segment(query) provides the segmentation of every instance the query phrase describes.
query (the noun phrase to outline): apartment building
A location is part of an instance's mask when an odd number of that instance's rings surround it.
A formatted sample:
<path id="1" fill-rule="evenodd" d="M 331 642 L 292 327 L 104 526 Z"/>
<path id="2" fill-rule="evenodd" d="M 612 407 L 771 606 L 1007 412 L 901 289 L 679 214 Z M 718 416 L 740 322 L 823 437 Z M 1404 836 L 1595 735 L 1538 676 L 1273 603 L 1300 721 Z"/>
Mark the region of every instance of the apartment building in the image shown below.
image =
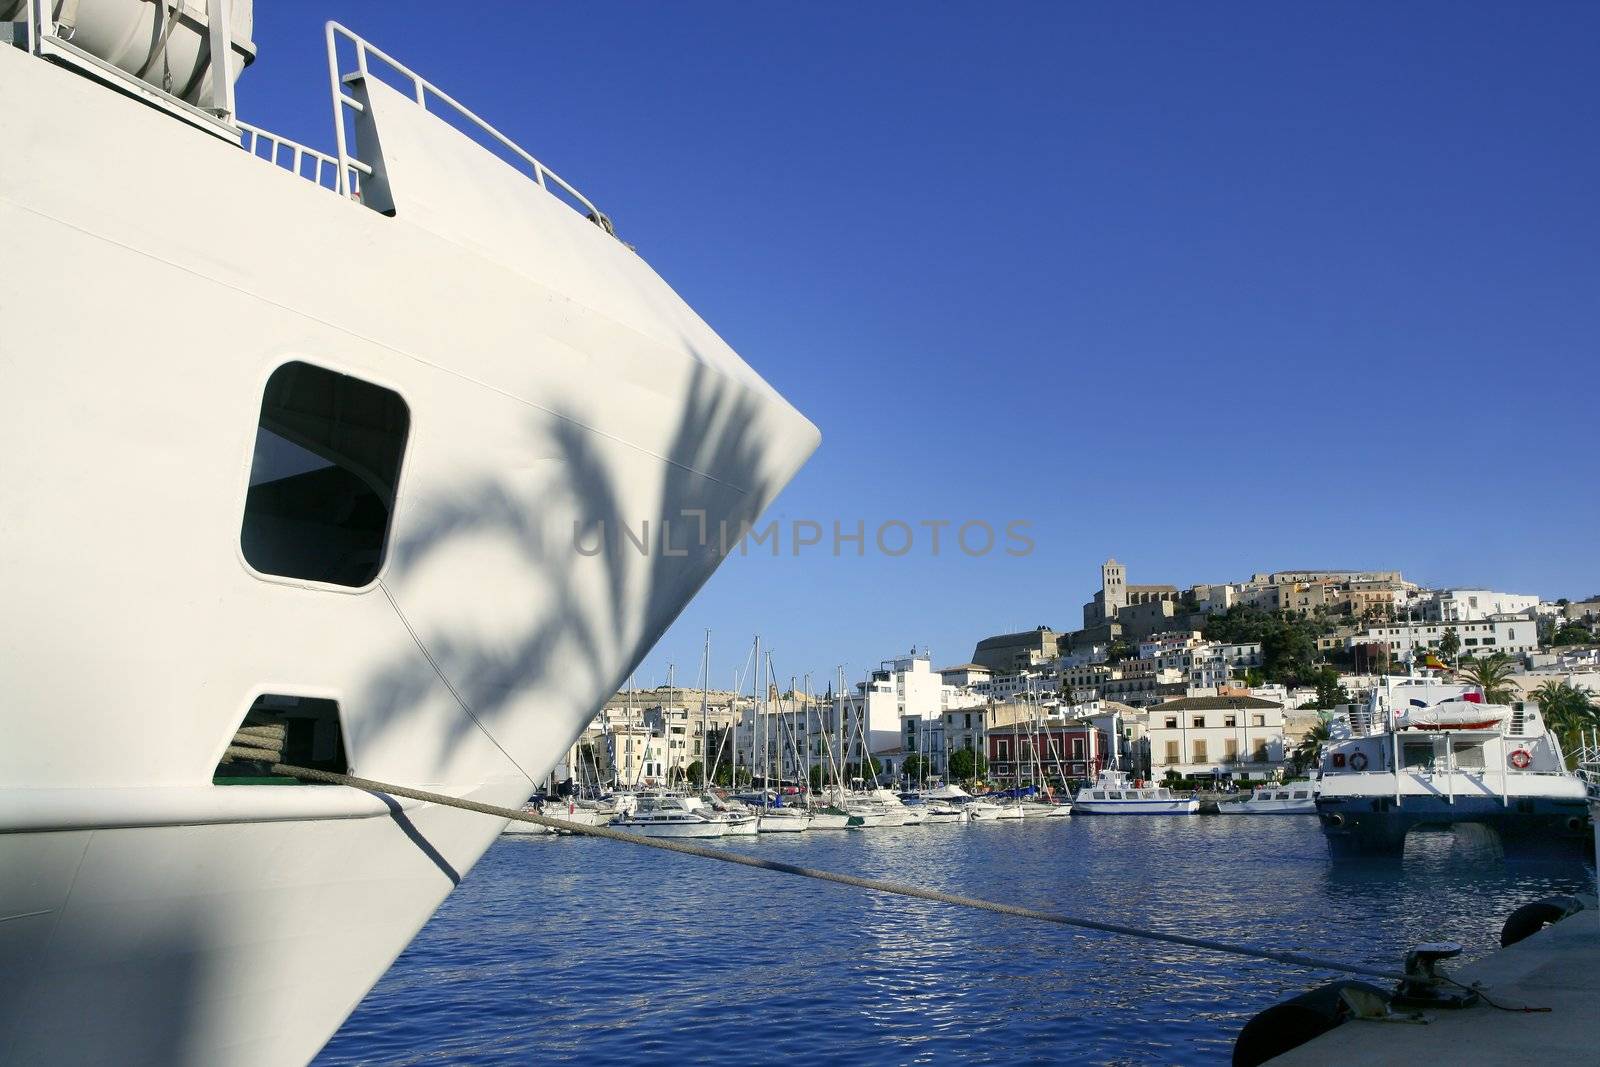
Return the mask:
<path id="1" fill-rule="evenodd" d="M 1146 730 L 1152 778 L 1160 778 L 1173 771 L 1182 776 L 1203 775 L 1267 778 L 1284 768 L 1288 755 L 1284 732 L 1285 718 L 1282 704 L 1250 697 L 1199 697 L 1175 699 L 1147 709 Z"/>

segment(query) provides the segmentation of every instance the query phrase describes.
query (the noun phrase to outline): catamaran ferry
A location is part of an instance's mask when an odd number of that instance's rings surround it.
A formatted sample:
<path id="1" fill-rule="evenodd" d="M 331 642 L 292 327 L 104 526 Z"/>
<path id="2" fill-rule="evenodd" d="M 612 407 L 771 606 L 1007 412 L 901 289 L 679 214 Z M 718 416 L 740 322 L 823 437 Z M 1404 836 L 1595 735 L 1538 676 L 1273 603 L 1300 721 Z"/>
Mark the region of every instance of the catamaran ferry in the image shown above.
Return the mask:
<path id="1" fill-rule="evenodd" d="M 0 389 L 0 599 L 4 599 L 0 775 L 0 1060 L 11 1063 L 291 1064 L 309 1061 L 501 831 L 501 822 L 451 808 L 269 777 L 276 762 L 355 774 L 507 807 L 520 806 L 726 555 L 697 532 L 752 523 L 816 447 L 819 434 L 618 237 L 610 217 L 572 185 L 423 75 L 338 24 L 326 27 L 333 146 L 326 152 L 256 128 L 234 114 L 234 81 L 254 58 L 251 0 L 0 0 L 0 275 L 6 279 Z M 446 16 L 437 32 L 475 31 Z"/>

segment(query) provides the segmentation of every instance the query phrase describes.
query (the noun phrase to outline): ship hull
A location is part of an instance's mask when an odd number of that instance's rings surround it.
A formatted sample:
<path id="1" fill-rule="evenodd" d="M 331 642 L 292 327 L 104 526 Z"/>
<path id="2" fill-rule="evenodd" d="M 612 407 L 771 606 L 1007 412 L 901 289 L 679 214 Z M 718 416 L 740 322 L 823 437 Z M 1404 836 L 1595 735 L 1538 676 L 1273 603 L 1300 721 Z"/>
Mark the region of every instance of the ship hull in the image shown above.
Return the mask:
<path id="1" fill-rule="evenodd" d="M 1493 832 L 1500 845 L 1509 851 L 1581 850 L 1591 833 L 1582 798 L 1516 796 L 1503 804 L 1499 798 L 1466 796 L 1454 798 L 1426 795 L 1405 795 L 1397 806 L 1392 796 L 1323 796 L 1316 801 L 1316 810 L 1331 852 L 1335 857 L 1402 855 L 1407 835 L 1414 830 L 1482 827 Z"/>
<path id="2" fill-rule="evenodd" d="M 0 1061 L 286 1064 L 308 1061 L 501 831 L 503 820 L 331 786 L 213 785 L 213 775 L 245 713 L 266 692 L 334 702 L 351 773 L 510 807 L 520 806 L 725 556 L 716 532 L 752 523 L 817 444 L 816 431 L 712 333 L 634 253 L 401 95 L 353 83 L 392 156 L 372 156 L 396 204 L 389 217 L 265 163 L 136 101 L 11 48 L 0 48 L 0 273 L 7 278 L 0 380 L 1 593 L 4 597 L 0 777 Z M 240 546 L 265 383 L 287 363 L 304 363 L 398 393 L 411 416 L 391 522 L 378 577 L 358 589 L 256 571 Z"/>

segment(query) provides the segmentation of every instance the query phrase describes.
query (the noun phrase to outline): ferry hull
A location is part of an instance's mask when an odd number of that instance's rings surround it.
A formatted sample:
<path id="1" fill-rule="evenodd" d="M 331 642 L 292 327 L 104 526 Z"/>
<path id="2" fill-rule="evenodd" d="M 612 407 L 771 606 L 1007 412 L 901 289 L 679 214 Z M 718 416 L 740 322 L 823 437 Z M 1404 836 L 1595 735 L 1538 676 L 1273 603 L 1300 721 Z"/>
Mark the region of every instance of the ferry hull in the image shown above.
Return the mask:
<path id="1" fill-rule="evenodd" d="M 1541 797 L 1512 798 L 1508 806 L 1497 798 L 1459 797 L 1453 801 L 1445 797 L 1406 795 L 1398 806 L 1392 797 L 1320 797 L 1315 808 L 1333 856 L 1397 855 L 1403 852 L 1407 833 L 1418 828 L 1451 828 L 1476 825 L 1492 830 L 1507 851 L 1580 850 L 1588 840 L 1590 829 L 1583 800 Z"/>

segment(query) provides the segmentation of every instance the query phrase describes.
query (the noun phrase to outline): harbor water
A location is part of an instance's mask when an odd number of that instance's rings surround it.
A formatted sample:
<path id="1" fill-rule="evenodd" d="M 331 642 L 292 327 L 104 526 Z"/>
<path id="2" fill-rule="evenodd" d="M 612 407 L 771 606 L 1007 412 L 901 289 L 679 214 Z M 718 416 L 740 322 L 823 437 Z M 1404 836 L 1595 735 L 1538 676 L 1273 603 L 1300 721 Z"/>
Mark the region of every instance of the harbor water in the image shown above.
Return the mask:
<path id="1" fill-rule="evenodd" d="M 699 1062 L 749 1064 L 803 1058 L 842 1064 L 1226 1063 L 1236 1031 L 1255 1012 L 1335 976 L 1286 966 L 1089 932 L 862 891 L 600 840 L 547 836 L 500 839 L 325 1048 L 317 1063 Z M 1078 818 L 732 838 L 710 844 L 786 861 L 1168 931 L 1397 968 L 1407 947 L 1423 941 L 1459 940 L 1470 960 L 1495 950 L 1503 918 L 1519 905 L 1555 893 L 1592 892 L 1592 869 L 1571 857 L 1506 863 L 1488 843 L 1440 833 L 1412 833 L 1404 861 L 1331 862 L 1314 816 Z"/>

